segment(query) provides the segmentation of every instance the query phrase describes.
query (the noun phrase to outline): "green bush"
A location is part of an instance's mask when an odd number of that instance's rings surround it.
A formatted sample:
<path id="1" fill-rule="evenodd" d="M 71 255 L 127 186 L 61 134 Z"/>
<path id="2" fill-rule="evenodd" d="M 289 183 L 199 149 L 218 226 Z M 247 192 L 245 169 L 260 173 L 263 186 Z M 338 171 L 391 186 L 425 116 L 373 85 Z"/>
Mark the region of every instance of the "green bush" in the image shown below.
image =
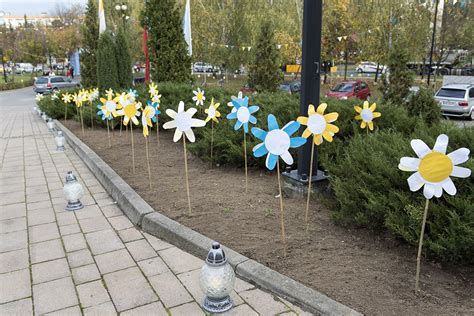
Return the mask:
<path id="1" fill-rule="evenodd" d="M 97 59 L 97 78 L 98 86 L 100 90 L 105 90 L 111 88 L 115 90 L 119 88 L 119 82 L 117 66 L 117 61 L 115 52 L 116 50 L 115 46 L 114 37 L 110 31 L 105 31 L 100 35 L 98 44 Z"/>
<path id="2" fill-rule="evenodd" d="M 31 86 L 33 85 L 35 80 L 34 79 L 30 79 L 28 80 L 24 80 L 19 82 L 15 81 L 9 81 L 5 83 L 0 83 L 0 91 L 4 91 L 9 90 L 22 88 L 26 87 Z"/>
<path id="3" fill-rule="evenodd" d="M 421 88 L 418 93 L 413 96 L 410 100 L 407 105 L 408 113 L 412 116 L 418 116 L 423 120 L 429 125 L 431 125 L 439 123 L 441 116 L 441 110 L 439 104 L 435 100 L 433 96 L 433 91 L 425 88 Z"/>

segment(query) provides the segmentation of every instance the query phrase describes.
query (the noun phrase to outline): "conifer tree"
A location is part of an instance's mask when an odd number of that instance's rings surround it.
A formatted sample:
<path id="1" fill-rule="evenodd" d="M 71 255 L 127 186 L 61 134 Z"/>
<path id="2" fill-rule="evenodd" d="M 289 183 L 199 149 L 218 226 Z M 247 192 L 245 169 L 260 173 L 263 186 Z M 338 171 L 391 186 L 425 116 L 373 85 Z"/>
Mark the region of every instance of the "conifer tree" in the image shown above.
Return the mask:
<path id="1" fill-rule="evenodd" d="M 249 72 L 249 85 L 255 88 L 259 91 L 276 91 L 283 78 L 283 74 L 280 68 L 279 61 L 279 53 L 274 36 L 274 30 L 270 22 L 268 21 L 262 23 L 255 51 L 255 55 L 253 63 L 250 67 Z"/>
<path id="2" fill-rule="evenodd" d="M 123 28 L 119 28 L 119 29 L 115 37 L 116 58 L 117 62 L 118 83 L 121 88 L 127 88 L 131 85 L 133 80 L 132 67 L 132 63 L 128 45 L 124 32 Z"/>
<path id="3" fill-rule="evenodd" d="M 414 74 L 407 66 L 409 59 L 408 53 L 406 48 L 399 45 L 394 45 L 389 55 L 388 66 L 388 70 L 389 74 L 384 74 L 382 78 L 382 86 L 381 86 L 384 102 L 389 101 L 397 105 L 403 105 L 409 93 L 409 89 L 412 85 L 414 80 Z"/>
<path id="4" fill-rule="evenodd" d="M 119 88 L 118 73 L 117 67 L 116 50 L 114 39 L 112 33 L 109 31 L 105 31 L 100 35 L 99 40 L 98 46 L 97 65 L 97 72 L 98 86 L 100 90 L 105 90 L 111 88 L 115 90 Z"/>
<path id="5" fill-rule="evenodd" d="M 175 0 L 146 0 L 142 14 L 141 23 L 148 29 L 148 46 L 151 68 L 151 80 L 158 81 L 189 82 L 191 79 L 191 58 L 190 58 L 182 29 L 182 17 L 183 12 L 175 6 Z"/>
<path id="6" fill-rule="evenodd" d="M 96 0 L 89 0 L 87 4 L 85 15 L 84 23 L 81 28 L 82 38 L 83 36 L 82 49 L 80 57 L 81 63 L 81 78 L 83 86 L 88 87 L 92 87 L 97 86 L 97 52 L 99 36 L 98 15 Z"/>

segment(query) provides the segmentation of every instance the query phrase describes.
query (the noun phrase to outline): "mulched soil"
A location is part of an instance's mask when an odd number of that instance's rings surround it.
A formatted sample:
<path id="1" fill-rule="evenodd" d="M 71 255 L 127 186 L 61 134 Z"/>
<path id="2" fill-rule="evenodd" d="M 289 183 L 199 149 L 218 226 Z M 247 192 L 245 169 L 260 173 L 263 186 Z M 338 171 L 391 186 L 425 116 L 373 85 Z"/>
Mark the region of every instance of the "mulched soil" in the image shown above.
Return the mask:
<path id="1" fill-rule="evenodd" d="M 310 227 L 306 232 L 304 222 L 305 199 L 293 199 L 285 198 L 286 226 L 288 241 L 288 256 L 284 257 L 280 236 L 278 186 L 276 174 L 250 168 L 248 193 L 245 193 L 243 169 L 213 166 L 188 153 L 192 216 L 187 215 L 187 202 L 185 186 L 183 150 L 182 142 L 172 143 L 173 132 L 160 131 L 160 146 L 157 145 L 156 130 L 152 131 L 149 144 L 152 175 L 152 191 L 149 188 L 144 139 L 139 128 L 134 129 L 136 172 L 132 170 L 130 131 L 121 135 L 117 129 L 113 134 L 112 147 L 107 147 L 107 134 L 105 129 L 87 129 L 83 137 L 78 122 L 68 121 L 66 125 L 98 154 L 156 210 L 177 221 L 281 273 L 297 280 L 361 312 L 371 315 L 461 315 L 474 314 L 474 299 L 472 295 L 474 275 L 474 267 L 443 267 L 437 263 L 423 262 L 421 272 L 421 293 L 415 294 L 414 285 L 416 262 L 416 250 L 398 242 L 387 236 L 374 235 L 369 232 L 336 226 L 330 218 L 330 213 L 316 196 L 311 203 Z"/>

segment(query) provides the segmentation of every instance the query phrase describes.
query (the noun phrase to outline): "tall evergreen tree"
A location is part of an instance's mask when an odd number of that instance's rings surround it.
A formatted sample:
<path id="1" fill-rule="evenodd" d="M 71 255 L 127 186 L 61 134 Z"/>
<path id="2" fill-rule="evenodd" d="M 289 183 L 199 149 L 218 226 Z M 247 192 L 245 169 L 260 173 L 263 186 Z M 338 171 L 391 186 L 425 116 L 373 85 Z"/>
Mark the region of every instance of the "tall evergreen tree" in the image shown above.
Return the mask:
<path id="1" fill-rule="evenodd" d="M 117 63 L 118 82 L 121 88 L 128 88 L 132 83 L 133 78 L 132 69 L 132 63 L 128 45 L 128 41 L 126 39 L 123 28 L 119 28 L 115 38 L 116 57 Z"/>
<path id="2" fill-rule="evenodd" d="M 388 67 L 388 75 L 384 74 L 382 78 L 382 85 L 381 87 L 384 101 L 389 101 L 397 105 L 403 105 L 409 92 L 409 88 L 412 86 L 414 79 L 414 74 L 407 66 L 409 59 L 408 52 L 406 48 L 399 44 L 395 44 L 392 48 L 389 54 Z"/>
<path id="3" fill-rule="evenodd" d="M 143 9 L 141 23 L 148 29 L 148 47 L 150 56 L 151 72 L 151 77 L 155 81 L 189 82 L 191 79 L 191 59 L 188 55 L 187 45 L 184 39 L 184 35 L 182 29 L 182 21 L 181 19 L 182 11 L 175 7 L 175 0 L 147 0 Z"/>
<path id="4" fill-rule="evenodd" d="M 100 90 L 105 90 L 111 88 L 115 90 L 119 88 L 118 73 L 117 66 L 116 51 L 114 39 L 112 33 L 109 31 L 104 31 L 100 36 L 98 45 L 97 64 L 97 75 L 98 85 Z"/>
<path id="5" fill-rule="evenodd" d="M 99 36 L 98 13 L 96 2 L 96 0 L 89 0 L 86 9 L 84 23 L 81 28 L 81 31 L 83 39 L 81 57 L 81 74 L 82 84 L 86 87 L 97 86 L 97 52 Z"/>
<path id="6" fill-rule="evenodd" d="M 280 68 L 279 61 L 279 52 L 277 48 L 277 44 L 275 40 L 273 28 L 270 21 L 267 21 L 262 24 L 255 51 L 255 58 L 249 70 L 249 85 L 256 88 L 259 91 L 276 91 L 280 82 L 283 80 L 283 74 Z"/>

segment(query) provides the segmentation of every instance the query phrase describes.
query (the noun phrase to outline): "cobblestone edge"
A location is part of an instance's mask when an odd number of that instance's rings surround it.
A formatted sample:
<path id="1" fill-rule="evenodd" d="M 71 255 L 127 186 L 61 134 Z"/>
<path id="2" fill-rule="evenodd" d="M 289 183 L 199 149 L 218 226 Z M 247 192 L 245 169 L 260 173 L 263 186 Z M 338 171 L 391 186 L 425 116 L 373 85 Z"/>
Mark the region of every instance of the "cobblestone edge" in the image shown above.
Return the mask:
<path id="1" fill-rule="evenodd" d="M 162 239 L 199 257 L 205 257 L 213 240 L 157 212 L 147 203 L 105 162 L 91 149 L 63 125 L 59 121 L 55 120 L 56 127 L 62 131 L 71 149 L 75 151 L 101 183 L 134 225 L 141 227 L 143 231 Z M 279 273 L 224 246 L 228 259 L 238 276 L 260 287 L 283 297 L 289 301 L 297 304 L 314 313 L 326 315 L 363 315 L 349 307 L 338 302 L 317 291 Z"/>

